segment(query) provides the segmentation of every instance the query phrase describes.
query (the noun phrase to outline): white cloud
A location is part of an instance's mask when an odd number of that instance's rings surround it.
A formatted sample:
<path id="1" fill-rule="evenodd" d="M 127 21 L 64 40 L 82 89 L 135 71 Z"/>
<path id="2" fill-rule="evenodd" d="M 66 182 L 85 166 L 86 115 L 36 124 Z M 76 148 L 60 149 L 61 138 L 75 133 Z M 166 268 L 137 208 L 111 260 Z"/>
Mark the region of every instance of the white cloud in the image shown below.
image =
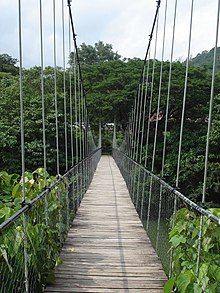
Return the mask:
<path id="1" fill-rule="evenodd" d="M 113 0 L 109 1 L 101 0 L 75 0 L 71 2 L 77 36 L 77 40 L 78 44 L 84 42 L 88 44 L 93 44 L 99 40 L 113 44 L 114 50 L 118 51 L 122 56 L 131 58 L 136 57 L 144 58 L 155 11 L 156 9 L 156 1 L 136 0 Z M 193 24 L 191 54 L 194 56 L 205 49 L 209 50 L 214 47 L 215 39 L 217 4 L 218 0 L 198 0 L 193 2 L 195 2 Z M 39 0 L 22 0 L 22 26 L 24 66 L 28 67 L 40 64 L 39 23 Z M 0 17 L 1 21 L 0 32 L 0 53 L 6 53 L 18 58 L 18 12 L 17 1 L 0 0 Z M 191 1 L 179 0 L 176 26 L 175 47 L 174 58 L 186 57 L 188 44 L 190 11 Z M 53 15 L 52 11 L 53 5 L 53 0 L 42 0 L 43 6 L 43 19 L 45 64 L 53 64 Z M 56 27 L 57 35 L 57 61 L 58 65 L 62 65 L 62 37 L 61 14 L 61 0 L 56 0 L 56 13 L 57 23 Z M 172 37 L 172 28 L 174 5 L 175 0 L 168 0 L 168 10 L 166 40 L 165 53 L 165 59 L 170 58 L 170 44 Z M 158 41 L 157 58 L 161 58 L 164 10 L 165 0 L 161 3 Z M 68 12 L 66 0 L 64 0 L 66 22 L 64 27 L 68 37 Z M 66 49 L 68 53 L 68 41 L 66 36 Z"/>

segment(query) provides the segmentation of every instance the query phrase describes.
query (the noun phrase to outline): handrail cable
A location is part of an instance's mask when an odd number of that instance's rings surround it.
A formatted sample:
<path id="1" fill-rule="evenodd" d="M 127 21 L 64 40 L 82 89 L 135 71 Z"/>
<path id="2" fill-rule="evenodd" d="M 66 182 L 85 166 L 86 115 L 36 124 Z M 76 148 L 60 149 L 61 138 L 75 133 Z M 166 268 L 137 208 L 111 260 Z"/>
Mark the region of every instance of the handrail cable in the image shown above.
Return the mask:
<path id="1" fill-rule="evenodd" d="M 67 178 L 68 178 L 73 171 L 78 168 L 79 165 L 83 163 L 90 158 L 96 153 L 101 150 L 101 148 L 97 148 L 88 155 L 88 157 L 84 158 L 75 165 L 70 169 L 63 175 L 61 176 L 53 183 L 48 187 L 45 187 L 44 191 L 43 191 L 36 197 L 27 204 L 23 204 L 25 205 L 18 211 L 5 221 L 4 222 L 0 224 L 0 233 L 1 233 L 7 228 L 19 217 L 25 212 L 29 210 L 34 206 L 35 206 L 38 201 L 53 189 L 58 186 L 60 182 Z"/>
<path id="2" fill-rule="evenodd" d="M 194 202 L 185 196 L 178 190 L 170 185 L 161 178 L 151 172 L 145 167 L 136 162 L 127 155 L 123 153 L 118 149 L 116 149 L 117 152 L 121 152 L 120 153 L 134 164 L 140 168 L 150 176 L 151 176 L 161 184 L 162 184 L 164 188 L 165 188 L 175 195 L 181 199 L 186 203 L 192 208 L 196 210 L 206 216 L 212 221 L 218 225 L 219 227 L 220 225 L 220 218 L 217 217 L 198 205 Z"/>

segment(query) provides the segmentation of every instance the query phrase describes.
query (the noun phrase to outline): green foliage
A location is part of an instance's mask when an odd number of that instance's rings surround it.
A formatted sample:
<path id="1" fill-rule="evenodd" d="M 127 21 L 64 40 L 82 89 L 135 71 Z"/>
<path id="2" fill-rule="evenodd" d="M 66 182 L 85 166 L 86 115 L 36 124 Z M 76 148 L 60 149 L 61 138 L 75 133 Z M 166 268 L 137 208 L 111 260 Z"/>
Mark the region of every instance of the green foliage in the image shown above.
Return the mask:
<path id="1" fill-rule="evenodd" d="M 54 187 L 47 196 L 47 216 L 45 214 L 45 198 L 40 199 L 30 211 L 26 213 L 27 229 L 27 241 L 28 263 L 29 279 L 32 289 L 36 292 L 42 292 L 43 288 L 42 285 L 48 282 L 47 278 L 52 279 L 54 270 L 61 261 L 58 256 L 60 249 L 59 237 L 64 237 L 65 229 L 59 226 L 61 218 L 61 211 L 65 203 L 58 198 L 57 191 L 58 187 Z M 24 229 L 22 217 L 16 219 L 10 227 L 6 228 L 0 236 L 0 267 L 3 272 L 0 278 L 1 283 L 7 284 L 7 290 L 10 291 L 18 290 L 24 286 L 24 276 L 21 272 L 19 282 L 17 279 L 17 272 L 22 271 L 20 267 L 23 262 L 24 240 Z M 21 208 L 23 200 L 22 187 L 23 180 L 17 175 L 9 175 L 5 172 L 0 172 L 0 194 L 1 198 L 0 205 L 0 224 L 6 220 Z M 45 185 L 50 186 L 57 179 L 46 174 L 46 181 L 44 180 L 44 168 L 39 168 L 32 173 L 26 171 L 25 178 L 26 204 L 33 199 L 42 191 Z M 60 197 L 63 198 L 62 194 L 66 195 L 66 188 L 64 183 L 60 183 L 59 188 Z M 46 216 L 48 220 L 48 225 L 45 219 Z"/>
<path id="2" fill-rule="evenodd" d="M 185 208 L 181 208 L 171 220 L 171 227 L 174 220 L 175 225 L 169 233 L 170 242 L 173 255 L 173 266 L 172 279 L 166 284 L 167 292 L 171 292 L 172 288 L 173 280 L 175 280 L 175 286 L 180 293 L 207 292 L 213 293 L 216 292 L 220 292 L 220 265 L 219 260 L 220 246 L 220 227 L 209 219 L 205 217 L 201 218 L 196 213 Z M 201 224 L 202 226 L 202 230 L 201 251 L 199 265 L 199 272 L 197 276 L 197 260 L 199 245 L 199 233 Z M 209 209 L 208 211 L 218 217 L 220 216 L 220 209 Z"/>
<path id="3" fill-rule="evenodd" d="M 207 120 L 209 109 L 211 74 L 207 68 L 200 68 L 192 66 L 189 69 L 189 77 L 187 90 L 186 105 L 184 121 L 183 136 L 180 167 L 179 186 L 182 193 L 196 202 L 201 202 L 203 183 L 205 154 L 207 130 L 208 125 Z M 176 176 L 177 160 L 179 144 L 179 138 L 182 110 L 182 104 L 184 84 L 185 64 L 176 61 L 172 66 L 173 70 L 171 82 L 171 87 L 168 118 L 168 132 L 166 138 L 166 153 L 164 171 L 164 177 L 170 185 L 176 185 Z M 219 107 L 220 103 L 219 92 L 220 94 L 219 79 L 219 72 L 216 76 L 216 83 L 214 95 L 213 114 L 210 145 L 206 201 L 211 205 L 218 205 L 220 188 L 219 181 L 219 166 L 220 160 L 218 151 L 220 143 L 218 127 L 219 127 L 219 118 L 220 112 Z M 158 133 L 154 172 L 160 175 L 161 169 L 161 159 L 163 151 L 164 132 L 168 79 L 168 69 L 169 62 L 165 62 L 164 67 L 163 80 L 161 92 L 161 106 L 160 104 L 161 119 L 158 124 Z M 152 118 L 157 109 L 158 82 L 159 78 L 160 62 L 158 61 L 155 68 L 155 83 L 153 95 L 152 108 L 150 118 L 146 112 L 146 118 L 144 138 L 144 145 L 146 141 L 148 119 L 151 118 L 150 127 L 147 167 L 151 170 L 154 136 L 156 123 Z M 144 162 L 146 153 L 144 148 L 142 162 Z M 147 110 L 149 106 L 149 99 L 148 101 Z M 151 73 L 149 79 L 151 81 Z M 150 69 L 152 65 L 150 62 Z"/>
<path id="4" fill-rule="evenodd" d="M 80 60 L 81 64 L 94 64 L 111 61 L 119 60 L 121 57 L 118 53 L 113 51 L 113 48 L 111 44 L 105 44 L 101 41 L 97 42 L 99 43 L 95 43 L 94 47 L 91 45 L 87 45 L 84 43 L 81 44 L 78 50 Z M 74 54 L 73 51 L 70 55 L 69 63 L 74 65 Z"/>
<path id="5" fill-rule="evenodd" d="M 78 51 L 82 62 L 82 72 L 87 103 L 90 123 L 94 132 L 94 136 L 98 138 L 98 128 L 101 119 L 103 127 L 106 123 L 113 122 L 116 118 L 117 130 L 121 134 L 126 129 L 129 115 L 135 97 L 143 61 L 137 58 L 124 60 L 113 49 L 111 45 L 99 41 L 93 46 L 82 44 Z M 206 67 L 198 67 L 191 65 L 189 69 L 189 75 L 187 91 L 180 170 L 179 187 L 181 191 L 194 201 L 201 202 L 203 183 L 205 150 L 210 93 L 211 75 L 210 70 Z M 20 132 L 19 82 L 18 77 L 6 72 L 0 72 L 0 154 L 1 158 L 0 169 L 10 173 L 21 173 Z M 26 168 L 29 172 L 43 165 L 41 93 L 40 67 L 35 67 L 24 71 L 23 79 L 25 131 L 25 144 Z M 185 72 L 185 64 L 180 62 L 173 62 L 172 67 L 171 87 L 168 120 L 168 128 L 164 176 L 169 185 L 175 185 L 176 170 L 178 150 Z M 219 205 L 220 180 L 219 178 L 220 170 L 219 148 L 220 142 L 219 130 L 220 100 L 220 74 L 217 72 L 214 92 L 215 98 L 214 100 L 208 171 L 206 203 Z M 45 96 L 47 168 L 51 175 L 56 173 L 56 152 L 54 98 L 54 70 L 51 66 L 44 69 Z M 163 74 L 160 111 L 163 117 L 159 122 L 154 172 L 160 175 L 161 170 L 161 160 L 163 148 L 165 115 L 169 70 L 170 65 L 167 60 L 163 65 Z M 151 117 L 147 167 L 151 170 L 155 122 L 152 118 L 157 108 L 157 102 L 161 62 L 156 60 L 154 81 L 152 110 L 149 118 L 146 110 L 145 119 L 144 146 L 146 141 L 147 123 Z M 58 114 L 61 174 L 65 171 L 65 164 L 63 90 L 63 69 L 57 68 Z M 149 106 L 150 85 L 152 78 L 152 72 L 153 60 L 149 62 L 149 88 L 147 94 L 147 110 Z M 103 139 L 103 146 L 109 149 L 112 141 L 112 136 L 104 132 Z M 67 113 L 69 113 L 69 85 L 67 72 L 66 80 L 67 100 Z M 14 59 L 9 56 L 4 58 L 4 64 L 16 64 Z M 68 127 L 68 151 L 70 155 L 70 128 Z M 146 149 L 142 153 L 142 162 L 145 161 Z M 73 64 L 74 55 L 70 55 L 70 64 Z M 71 118 L 67 116 L 68 126 Z M 78 137 L 82 137 L 82 133 L 78 133 Z M 74 130 L 74 141 L 76 134 Z"/>
<path id="6" fill-rule="evenodd" d="M 213 64 L 214 57 L 213 59 L 214 53 L 214 49 L 213 47 L 210 51 L 206 51 L 206 50 L 201 53 L 197 54 L 198 55 L 190 60 L 191 64 L 195 65 L 196 66 L 207 66 L 211 71 Z M 220 70 L 219 56 L 220 54 L 220 47 L 218 47 L 217 50 L 216 67 L 217 70 Z"/>
<path id="7" fill-rule="evenodd" d="M 174 277 L 171 277 L 166 283 L 164 287 L 164 293 L 171 293 L 173 289 L 174 285 L 175 279 Z"/>
<path id="8" fill-rule="evenodd" d="M 0 72 L 5 74 L 6 75 L 0 75 L 0 78 L 4 76 L 8 76 L 6 74 L 16 75 L 18 75 L 18 67 L 15 66 L 18 61 L 17 59 L 13 58 L 7 54 L 0 54 Z"/>
<path id="9" fill-rule="evenodd" d="M 121 129 L 125 129 L 127 125 L 128 117 L 133 102 L 134 96 L 137 86 L 137 81 L 139 77 L 142 64 L 142 60 L 132 60 L 134 59 L 124 62 L 120 60 L 101 63 L 98 63 L 94 65 L 86 65 L 82 66 L 85 87 L 87 91 L 87 103 L 89 111 L 90 121 L 93 129 L 98 129 L 98 122 L 100 118 L 103 124 L 113 122 L 116 117 L 117 124 Z"/>
<path id="10" fill-rule="evenodd" d="M 2 171 L 4 172 L 0 172 L 0 223 L 4 222 L 8 218 L 21 208 L 21 205 L 23 201 L 22 184 L 23 179 L 19 175 L 15 174 L 10 175 L 6 172 Z M 54 177 L 50 177 L 48 173 L 46 175 L 47 179 L 45 183 L 44 176 L 44 168 L 39 168 L 32 173 L 25 171 L 25 191 L 26 201 L 28 202 L 36 197 L 39 193 L 43 191 L 44 186 L 50 186 L 57 179 Z"/>
<path id="11" fill-rule="evenodd" d="M 19 78 L 9 75 L 0 80 L 0 125 L 1 129 L 0 136 L 0 153 L 1 159 L 0 166 L 0 170 L 4 170 L 10 173 L 21 173 L 21 157 L 20 134 L 20 125 Z M 42 121 L 42 108 L 41 85 L 40 73 L 41 71 L 39 67 L 35 67 L 28 70 L 24 70 L 23 75 L 24 116 L 25 144 L 26 170 L 31 171 L 43 165 L 43 144 Z M 52 174 L 56 174 L 56 143 L 55 134 L 56 130 L 55 121 L 54 86 L 53 78 L 54 74 L 53 68 L 48 67 L 44 69 L 45 99 L 45 111 L 47 162 L 47 169 Z M 57 86 L 59 137 L 61 174 L 65 169 L 64 123 L 63 84 L 63 72 L 58 67 L 57 72 Z M 67 82 L 67 111 L 69 114 L 69 99 L 68 95 L 69 91 Z M 70 139 L 68 139 L 68 153 L 70 153 Z M 70 138 L 70 127 L 68 127 L 68 138 Z M 76 130 L 74 127 L 73 136 L 74 140 Z M 69 123 L 70 118 L 68 113 L 67 119 Z M 78 135 L 82 131 L 78 129 Z M 68 79 L 68 73 L 66 73 L 67 77 Z"/>

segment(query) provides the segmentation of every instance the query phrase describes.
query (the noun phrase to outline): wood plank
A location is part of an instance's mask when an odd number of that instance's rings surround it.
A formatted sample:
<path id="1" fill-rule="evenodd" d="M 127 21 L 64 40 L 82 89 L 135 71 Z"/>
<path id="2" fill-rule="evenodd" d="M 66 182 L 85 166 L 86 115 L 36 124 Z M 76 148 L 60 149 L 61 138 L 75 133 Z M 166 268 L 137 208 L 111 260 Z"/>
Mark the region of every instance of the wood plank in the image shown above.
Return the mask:
<path id="1" fill-rule="evenodd" d="M 56 278 L 55 282 L 46 288 L 45 292 L 131 292 L 162 293 L 164 284 L 167 279 L 162 268 L 160 261 L 151 245 L 129 196 L 127 188 L 118 168 L 113 160 L 110 156 L 102 156 L 96 171 L 92 182 L 82 202 L 68 235 L 67 239 L 61 252 L 61 257 L 63 262 L 56 271 Z"/>

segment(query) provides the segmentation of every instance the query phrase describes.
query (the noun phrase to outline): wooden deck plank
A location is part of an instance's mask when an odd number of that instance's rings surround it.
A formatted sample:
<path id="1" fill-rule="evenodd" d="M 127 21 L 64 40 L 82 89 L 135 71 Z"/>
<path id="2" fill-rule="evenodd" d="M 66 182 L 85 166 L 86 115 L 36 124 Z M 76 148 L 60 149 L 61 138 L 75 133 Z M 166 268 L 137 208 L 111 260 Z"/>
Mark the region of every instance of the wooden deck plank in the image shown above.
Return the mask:
<path id="1" fill-rule="evenodd" d="M 80 207 L 61 253 L 62 263 L 57 270 L 55 283 L 46 288 L 46 292 L 133 292 L 162 293 L 166 277 L 163 271 L 160 261 L 151 245 L 129 196 L 125 183 L 113 159 L 109 156 L 102 156 L 89 189 L 86 194 Z"/>

